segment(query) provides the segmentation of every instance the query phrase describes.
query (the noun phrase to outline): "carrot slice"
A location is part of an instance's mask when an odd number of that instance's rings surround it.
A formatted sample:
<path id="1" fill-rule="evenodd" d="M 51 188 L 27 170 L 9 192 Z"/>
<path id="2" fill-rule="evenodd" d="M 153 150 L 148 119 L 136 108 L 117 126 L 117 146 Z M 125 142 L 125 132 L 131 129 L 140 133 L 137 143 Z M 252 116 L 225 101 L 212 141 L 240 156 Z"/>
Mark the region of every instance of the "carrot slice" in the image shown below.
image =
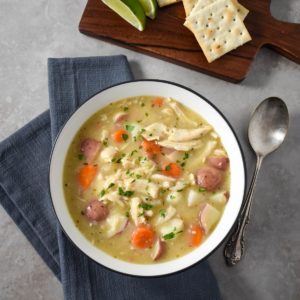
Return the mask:
<path id="1" fill-rule="evenodd" d="M 87 189 L 90 185 L 94 179 L 96 175 L 97 171 L 97 167 L 93 165 L 85 165 L 80 169 L 79 174 L 79 183 L 82 188 L 83 189 Z"/>
<path id="2" fill-rule="evenodd" d="M 199 224 L 194 224 L 190 226 L 189 233 L 190 237 L 189 242 L 189 246 L 194 247 L 196 247 L 200 245 L 202 241 L 203 236 L 203 232 L 202 229 Z"/>
<path id="3" fill-rule="evenodd" d="M 158 97 L 154 99 L 153 100 L 152 102 L 153 106 L 158 107 L 162 107 L 164 104 L 163 98 L 159 97 Z"/>
<path id="4" fill-rule="evenodd" d="M 141 144 L 144 150 L 147 154 L 149 158 L 153 158 L 155 155 L 159 155 L 161 153 L 161 149 L 160 145 L 158 145 L 155 141 L 151 141 L 145 140 Z"/>
<path id="5" fill-rule="evenodd" d="M 113 139 L 118 143 L 120 143 L 127 140 L 128 138 L 128 132 L 126 130 L 122 129 L 117 129 L 113 134 Z"/>
<path id="6" fill-rule="evenodd" d="M 164 175 L 176 178 L 180 177 L 181 173 L 181 169 L 180 166 L 175 163 L 170 163 L 163 165 L 162 172 Z"/>
<path id="7" fill-rule="evenodd" d="M 149 248 L 154 244 L 155 238 L 155 233 L 151 228 L 151 227 L 145 225 L 141 225 L 137 227 L 132 234 L 131 238 L 131 242 L 133 246 L 140 249 L 144 249 Z"/>

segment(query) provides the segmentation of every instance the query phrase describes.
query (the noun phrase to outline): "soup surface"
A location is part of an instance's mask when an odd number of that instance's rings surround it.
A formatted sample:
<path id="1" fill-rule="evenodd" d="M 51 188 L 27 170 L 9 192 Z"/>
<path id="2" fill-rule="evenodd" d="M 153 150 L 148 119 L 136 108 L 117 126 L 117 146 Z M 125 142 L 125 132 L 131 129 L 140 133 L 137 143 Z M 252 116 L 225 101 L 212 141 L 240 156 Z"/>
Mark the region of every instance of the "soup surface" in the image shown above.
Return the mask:
<path id="1" fill-rule="evenodd" d="M 202 244 L 215 228 L 221 216 L 229 196 L 230 177 L 229 160 L 217 132 L 202 117 L 173 99 L 148 96 L 141 96 L 125 99 L 112 103 L 94 114 L 81 128 L 74 138 L 68 150 L 64 168 L 64 192 L 70 213 L 77 227 L 90 242 L 115 258 L 136 263 L 154 263 L 175 259 L 186 254 Z"/>

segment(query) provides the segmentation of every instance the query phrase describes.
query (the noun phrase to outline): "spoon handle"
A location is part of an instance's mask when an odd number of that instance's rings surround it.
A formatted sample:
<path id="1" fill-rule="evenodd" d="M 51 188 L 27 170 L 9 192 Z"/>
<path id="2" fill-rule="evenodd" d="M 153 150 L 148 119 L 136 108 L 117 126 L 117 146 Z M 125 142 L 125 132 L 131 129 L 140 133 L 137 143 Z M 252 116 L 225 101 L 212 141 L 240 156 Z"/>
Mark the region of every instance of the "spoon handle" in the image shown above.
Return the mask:
<path id="1" fill-rule="evenodd" d="M 240 261 L 243 255 L 244 251 L 244 234 L 246 225 L 249 223 L 250 217 L 250 211 L 252 202 L 252 198 L 254 189 L 259 171 L 263 160 L 263 156 L 258 155 L 257 158 L 256 168 L 253 176 L 247 196 L 245 201 L 234 232 L 231 236 L 226 245 L 224 251 L 225 258 L 228 265 L 234 265 Z"/>

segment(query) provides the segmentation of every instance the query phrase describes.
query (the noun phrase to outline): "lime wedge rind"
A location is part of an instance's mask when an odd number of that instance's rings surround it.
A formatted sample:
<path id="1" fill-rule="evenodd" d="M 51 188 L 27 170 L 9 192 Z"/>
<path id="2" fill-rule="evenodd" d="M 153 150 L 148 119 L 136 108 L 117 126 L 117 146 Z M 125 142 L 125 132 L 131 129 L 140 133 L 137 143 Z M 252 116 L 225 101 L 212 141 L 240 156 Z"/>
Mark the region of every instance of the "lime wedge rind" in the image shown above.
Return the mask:
<path id="1" fill-rule="evenodd" d="M 138 0 L 103 0 L 101 1 L 105 4 L 115 12 L 122 18 L 136 28 L 141 31 L 145 30 L 146 18 L 143 8 L 139 2 Z"/>
<path id="2" fill-rule="evenodd" d="M 140 3 L 143 8 L 144 11 L 146 16 L 152 19 L 156 19 L 155 18 L 157 14 L 157 1 L 155 0 L 139 0 Z"/>

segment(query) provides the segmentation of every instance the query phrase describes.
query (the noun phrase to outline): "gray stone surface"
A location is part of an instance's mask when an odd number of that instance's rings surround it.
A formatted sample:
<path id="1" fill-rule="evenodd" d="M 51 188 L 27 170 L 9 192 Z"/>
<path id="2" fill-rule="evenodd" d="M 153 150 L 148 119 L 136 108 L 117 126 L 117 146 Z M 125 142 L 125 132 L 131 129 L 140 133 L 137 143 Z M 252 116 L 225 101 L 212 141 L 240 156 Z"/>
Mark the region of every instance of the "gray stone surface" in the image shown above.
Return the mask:
<path id="1" fill-rule="evenodd" d="M 78 0 L 48 0 L 32 1 L 0 0 L 0 91 L 0 141 L 48 108 L 46 57 L 84 56 L 122 54 L 127 55 L 136 78 L 158 78 L 174 81 L 185 85 L 204 95 L 219 107 L 232 123 L 242 143 L 248 167 L 248 177 L 252 174 L 255 162 L 255 158 L 247 143 L 246 132 L 250 114 L 261 100 L 272 95 L 282 97 L 287 103 L 291 115 L 290 130 L 285 144 L 264 162 L 255 194 L 251 223 L 247 230 L 247 253 L 242 262 L 232 269 L 225 266 L 222 254 L 223 246 L 218 249 L 209 259 L 220 286 L 223 298 L 232 300 L 273 299 L 288 299 L 295 300 L 300 298 L 300 202 L 299 197 L 300 157 L 299 153 L 300 139 L 300 66 L 266 49 L 260 52 L 246 80 L 237 86 L 184 68 L 142 55 L 81 35 L 77 29 L 78 23 L 86 1 Z M 0 208 L 0 299 L 63 299 L 62 289 L 59 283 L 4 211 Z M 300 0 L 272 0 L 272 14 L 281 19 L 300 23 Z"/>

